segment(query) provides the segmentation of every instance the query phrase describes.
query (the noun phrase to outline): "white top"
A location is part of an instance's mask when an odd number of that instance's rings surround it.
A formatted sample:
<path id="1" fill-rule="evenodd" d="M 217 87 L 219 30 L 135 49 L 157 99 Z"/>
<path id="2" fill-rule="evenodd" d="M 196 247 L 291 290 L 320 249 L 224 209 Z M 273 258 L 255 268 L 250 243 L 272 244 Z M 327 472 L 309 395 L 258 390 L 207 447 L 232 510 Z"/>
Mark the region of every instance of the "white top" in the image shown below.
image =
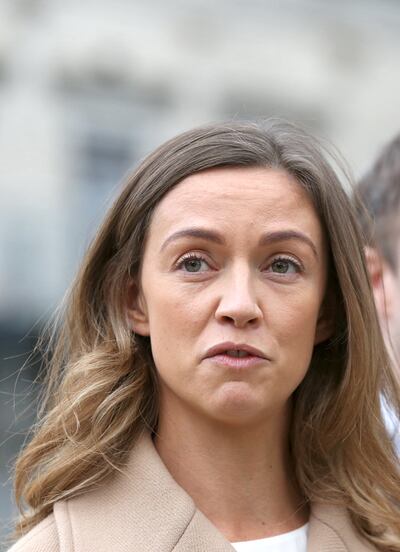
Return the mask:
<path id="1" fill-rule="evenodd" d="M 392 440 L 396 450 L 400 457 L 400 422 L 392 408 L 385 400 L 382 396 L 381 401 L 381 409 L 386 428 L 389 435 Z"/>
<path id="2" fill-rule="evenodd" d="M 237 552 L 306 552 L 307 547 L 308 527 L 308 523 L 303 526 L 293 531 L 271 537 L 249 541 L 244 541 L 231 544 Z"/>

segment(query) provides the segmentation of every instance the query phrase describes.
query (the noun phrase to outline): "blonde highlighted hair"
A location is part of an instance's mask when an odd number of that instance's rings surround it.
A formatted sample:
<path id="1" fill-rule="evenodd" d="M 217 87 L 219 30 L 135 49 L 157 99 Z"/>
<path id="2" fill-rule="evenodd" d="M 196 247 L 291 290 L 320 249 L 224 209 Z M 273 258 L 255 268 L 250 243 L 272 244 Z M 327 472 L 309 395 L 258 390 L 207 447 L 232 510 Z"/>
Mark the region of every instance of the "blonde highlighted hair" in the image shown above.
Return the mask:
<path id="1" fill-rule="evenodd" d="M 382 341 L 363 255 L 363 241 L 358 229 L 353 209 L 325 150 L 316 140 L 288 123 L 268 121 L 263 123 L 223 123 L 195 129 L 170 140 L 145 159 L 131 176 L 108 214 L 89 249 L 71 291 L 61 323 L 54 331 L 47 368 L 47 384 L 40 417 L 31 440 L 16 462 L 15 493 L 22 513 L 18 526 L 19 534 L 24 533 L 50 513 L 55 502 L 86 491 L 123 466 L 136 438 L 145 426 L 153 430 L 157 427 L 158 407 L 157 375 L 152 356 L 149 338 L 133 335 L 127 322 L 126 297 L 129 282 L 139 278 L 147 231 L 156 205 L 182 178 L 199 171 L 220 166 L 258 166 L 280 168 L 293 175 L 310 196 L 326 233 L 330 259 L 328 293 L 332 299 L 326 305 L 334 311 L 336 323 L 334 336 L 315 347 L 309 370 L 293 397 L 294 411 L 290 440 L 299 485 L 307 500 L 342 504 L 347 508 L 358 531 L 381 551 L 400 551 L 400 477 L 397 458 L 381 417 L 382 397 L 400 413 L 399 391 Z"/>

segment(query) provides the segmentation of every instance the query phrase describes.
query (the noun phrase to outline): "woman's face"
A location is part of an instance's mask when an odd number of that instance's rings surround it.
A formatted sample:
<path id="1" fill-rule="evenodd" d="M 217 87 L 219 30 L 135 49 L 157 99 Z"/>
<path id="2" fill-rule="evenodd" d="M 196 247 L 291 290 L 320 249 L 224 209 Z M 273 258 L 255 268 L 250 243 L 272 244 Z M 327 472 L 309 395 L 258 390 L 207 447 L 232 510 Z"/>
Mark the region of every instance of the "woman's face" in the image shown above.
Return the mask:
<path id="1" fill-rule="evenodd" d="M 282 170 L 254 168 L 214 168 L 185 178 L 163 198 L 154 212 L 146 243 L 140 279 L 140 290 L 129 311 L 132 327 L 137 333 L 150 336 L 153 356 L 159 376 L 161 391 L 161 410 L 200 414 L 219 422 L 238 424 L 263 421 L 268 416 L 287 412 L 291 396 L 306 374 L 315 344 L 329 336 L 329 323 L 320 312 L 326 281 L 326 247 L 320 222 L 311 201 L 295 179 Z"/>

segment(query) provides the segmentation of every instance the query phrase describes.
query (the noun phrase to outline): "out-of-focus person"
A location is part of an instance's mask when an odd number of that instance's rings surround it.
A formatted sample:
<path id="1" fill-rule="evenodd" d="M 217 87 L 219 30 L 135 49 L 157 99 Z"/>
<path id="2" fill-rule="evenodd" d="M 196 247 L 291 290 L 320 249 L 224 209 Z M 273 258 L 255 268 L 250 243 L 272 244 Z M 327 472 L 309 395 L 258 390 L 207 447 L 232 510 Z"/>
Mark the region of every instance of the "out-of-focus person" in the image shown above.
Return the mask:
<path id="1" fill-rule="evenodd" d="M 357 188 L 358 197 L 362 202 L 363 206 L 359 210 L 361 224 L 367 241 L 366 256 L 376 306 L 384 338 L 396 372 L 400 379 L 400 134 L 399 134 L 386 145 L 370 169 L 360 181 Z M 388 427 L 395 439 L 397 448 L 400 452 L 400 425 L 394 413 L 385 405 L 385 411 Z"/>

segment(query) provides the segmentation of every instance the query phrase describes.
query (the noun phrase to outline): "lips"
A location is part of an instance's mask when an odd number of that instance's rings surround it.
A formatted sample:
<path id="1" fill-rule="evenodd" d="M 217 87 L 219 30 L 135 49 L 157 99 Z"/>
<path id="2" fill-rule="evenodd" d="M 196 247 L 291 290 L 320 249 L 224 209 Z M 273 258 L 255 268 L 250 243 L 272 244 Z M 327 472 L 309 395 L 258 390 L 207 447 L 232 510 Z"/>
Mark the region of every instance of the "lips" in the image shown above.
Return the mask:
<path id="1" fill-rule="evenodd" d="M 237 344 L 232 342 L 223 342 L 225 343 L 218 344 L 208 349 L 204 357 L 205 358 L 210 358 L 219 355 L 227 355 L 227 351 L 242 351 L 246 353 L 250 356 L 255 357 L 266 359 L 269 358 L 262 351 L 250 345 L 241 343 Z"/>

